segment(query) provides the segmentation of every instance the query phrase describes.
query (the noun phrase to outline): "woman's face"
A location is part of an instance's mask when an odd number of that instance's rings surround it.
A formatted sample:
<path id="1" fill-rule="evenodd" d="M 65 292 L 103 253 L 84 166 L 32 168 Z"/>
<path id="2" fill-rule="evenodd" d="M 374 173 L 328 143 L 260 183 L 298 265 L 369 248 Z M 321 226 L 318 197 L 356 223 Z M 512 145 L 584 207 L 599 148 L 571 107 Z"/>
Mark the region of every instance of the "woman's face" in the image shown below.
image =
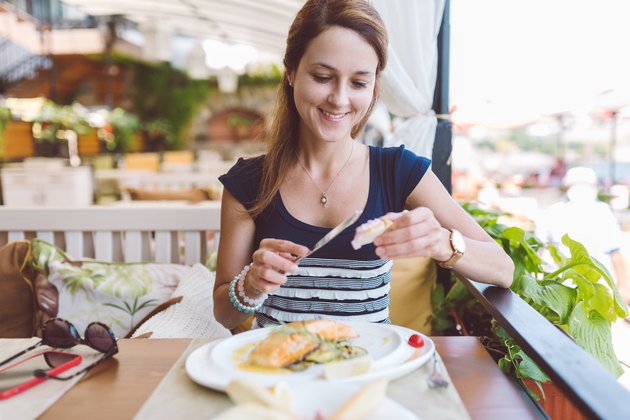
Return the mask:
<path id="1" fill-rule="evenodd" d="M 294 87 L 294 98 L 300 118 L 300 135 L 302 139 L 332 142 L 346 138 L 350 138 L 352 129 L 365 115 L 373 98 L 378 58 L 372 46 L 354 31 L 341 27 L 333 26 L 313 39 L 304 54 L 296 71 L 287 75 Z"/>

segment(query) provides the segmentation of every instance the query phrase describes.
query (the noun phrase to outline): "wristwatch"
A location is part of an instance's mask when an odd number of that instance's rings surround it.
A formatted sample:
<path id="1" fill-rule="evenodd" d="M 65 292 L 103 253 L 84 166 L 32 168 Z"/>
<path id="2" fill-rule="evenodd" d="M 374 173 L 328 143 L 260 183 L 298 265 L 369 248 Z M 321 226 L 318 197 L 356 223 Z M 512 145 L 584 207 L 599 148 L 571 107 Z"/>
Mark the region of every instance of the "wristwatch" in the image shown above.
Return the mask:
<path id="1" fill-rule="evenodd" d="M 452 268 L 457 261 L 464 255 L 466 248 L 466 244 L 463 235 L 457 230 L 453 229 L 449 229 L 450 233 L 449 240 L 453 253 L 449 259 L 445 261 L 436 261 L 438 265 L 444 268 Z"/>

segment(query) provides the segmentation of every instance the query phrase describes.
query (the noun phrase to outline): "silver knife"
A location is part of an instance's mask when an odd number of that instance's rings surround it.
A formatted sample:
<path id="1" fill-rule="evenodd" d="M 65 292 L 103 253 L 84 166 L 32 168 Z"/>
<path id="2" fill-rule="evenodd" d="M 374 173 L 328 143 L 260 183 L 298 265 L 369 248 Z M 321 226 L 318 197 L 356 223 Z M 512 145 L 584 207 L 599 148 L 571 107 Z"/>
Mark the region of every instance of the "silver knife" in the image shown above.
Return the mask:
<path id="1" fill-rule="evenodd" d="M 296 265 L 303 259 L 309 256 L 315 252 L 320 249 L 337 236 L 348 227 L 355 223 L 358 219 L 361 214 L 361 210 L 355 210 L 355 212 L 349 217 L 336 226 L 314 245 L 314 247 L 307 254 L 302 257 L 297 258 L 294 262 Z"/>

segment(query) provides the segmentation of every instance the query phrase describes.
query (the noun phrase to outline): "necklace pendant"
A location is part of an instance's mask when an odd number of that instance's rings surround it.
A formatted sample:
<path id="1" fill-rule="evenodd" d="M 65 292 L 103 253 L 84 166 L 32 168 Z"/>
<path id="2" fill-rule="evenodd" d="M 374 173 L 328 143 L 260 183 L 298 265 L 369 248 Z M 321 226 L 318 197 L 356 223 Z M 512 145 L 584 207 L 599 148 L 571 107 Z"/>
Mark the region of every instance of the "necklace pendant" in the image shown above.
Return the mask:
<path id="1" fill-rule="evenodd" d="M 321 204 L 322 202 L 323 207 L 327 207 L 327 203 L 328 199 L 327 198 L 326 193 L 322 193 L 322 195 L 320 199 Z"/>

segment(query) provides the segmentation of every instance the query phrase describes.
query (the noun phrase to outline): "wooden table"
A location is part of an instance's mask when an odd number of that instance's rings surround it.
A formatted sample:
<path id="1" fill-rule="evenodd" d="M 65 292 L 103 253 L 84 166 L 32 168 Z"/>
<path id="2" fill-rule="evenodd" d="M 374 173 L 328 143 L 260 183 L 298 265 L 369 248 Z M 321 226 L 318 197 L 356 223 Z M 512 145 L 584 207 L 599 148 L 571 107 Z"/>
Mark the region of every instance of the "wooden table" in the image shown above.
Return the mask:
<path id="1" fill-rule="evenodd" d="M 119 341 L 120 351 L 112 361 L 105 363 L 103 367 L 89 374 L 66 394 L 43 415 L 41 419 L 83 420 L 114 419 L 132 419 L 173 364 L 190 343 L 188 339 L 136 339 Z M 475 337 L 432 337 L 455 385 L 472 419 L 529 419 L 540 417 L 534 407 L 499 369 L 494 361 Z"/>

